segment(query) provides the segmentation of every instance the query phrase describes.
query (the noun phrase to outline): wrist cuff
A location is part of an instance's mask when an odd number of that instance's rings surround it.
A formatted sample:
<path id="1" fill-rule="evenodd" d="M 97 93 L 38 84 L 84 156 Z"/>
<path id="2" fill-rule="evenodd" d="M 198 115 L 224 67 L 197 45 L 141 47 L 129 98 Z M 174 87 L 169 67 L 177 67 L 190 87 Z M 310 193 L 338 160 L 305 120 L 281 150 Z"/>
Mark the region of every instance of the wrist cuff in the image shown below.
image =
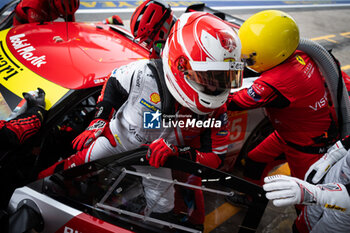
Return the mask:
<path id="1" fill-rule="evenodd" d="M 110 120 L 112 116 L 113 110 L 113 108 L 111 104 L 105 101 L 101 101 L 101 102 L 97 104 L 96 108 L 96 112 L 94 117 L 95 119 L 99 119 Z"/>
<path id="2" fill-rule="evenodd" d="M 32 106 L 34 107 L 31 107 L 24 113 L 18 116 L 16 119 L 27 117 L 29 117 L 33 115 L 35 115 L 39 118 L 41 123 L 43 123 L 44 119 L 46 115 L 46 110 L 41 107 L 36 106 Z"/>

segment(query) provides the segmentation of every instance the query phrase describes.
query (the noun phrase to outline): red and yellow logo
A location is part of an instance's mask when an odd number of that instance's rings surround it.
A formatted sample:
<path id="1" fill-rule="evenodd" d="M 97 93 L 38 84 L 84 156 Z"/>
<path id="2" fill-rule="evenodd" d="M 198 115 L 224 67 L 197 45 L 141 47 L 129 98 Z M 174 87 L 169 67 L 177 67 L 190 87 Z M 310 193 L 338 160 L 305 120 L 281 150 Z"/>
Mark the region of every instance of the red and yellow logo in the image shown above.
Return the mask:
<path id="1" fill-rule="evenodd" d="M 303 65 L 305 65 L 306 64 L 302 57 L 298 55 L 295 56 L 297 57 L 295 57 L 298 62 Z"/>
<path id="2" fill-rule="evenodd" d="M 6 41 L 7 36 L 10 29 L 7 29 L 0 32 L 0 84 L 8 90 L 22 99 L 22 93 L 30 91 L 35 90 L 39 87 L 43 89 L 46 93 L 45 97 L 46 109 L 49 109 L 63 97 L 70 89 L 65 88 L 47 80 L 34 72 L 19 61 L 11 52 Z M 39 67 L 45 64 L 44 60 L 40 59 L 33 63 Z"/>
<path id="3" fill-rule="evenodd" d="M 155 104 L 159 103 L 160 101 L 160 95 L 157 93 L 152 93 L 150 96 L 150 101 Z"/>

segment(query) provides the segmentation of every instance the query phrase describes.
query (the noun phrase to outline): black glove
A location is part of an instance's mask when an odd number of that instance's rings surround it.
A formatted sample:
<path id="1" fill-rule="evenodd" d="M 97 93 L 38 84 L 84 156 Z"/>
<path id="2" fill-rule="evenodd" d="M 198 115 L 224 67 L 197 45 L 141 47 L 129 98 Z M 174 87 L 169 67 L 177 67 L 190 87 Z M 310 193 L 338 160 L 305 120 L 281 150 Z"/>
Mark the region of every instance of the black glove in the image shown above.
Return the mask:
<path id="1" fill-rule="evenodd" d="M 37 94 L 32 94 L 24 92 L 22 95 L 26 99 L 27 103 L 27 109 L 24 114 L 28 115 L 29 114 L 33 114 L 37 115 L 40 119 L 42 122 L 46 112 L 45 109 L 45 93 L 43 89 L 39 88 L 37 90 Z"/>
<path id="2" fill-rule="evenodd" d="M 45 91 L 40 88 L 36 89 L 38 90 L 37 96 L 33 95 L 30 94 L 25 92 L 22 94 L 25 99 L 26 99 L 28 106 L 28 110 L 32 107 L 39 107 L 43 109 L 45 109 Z"/>

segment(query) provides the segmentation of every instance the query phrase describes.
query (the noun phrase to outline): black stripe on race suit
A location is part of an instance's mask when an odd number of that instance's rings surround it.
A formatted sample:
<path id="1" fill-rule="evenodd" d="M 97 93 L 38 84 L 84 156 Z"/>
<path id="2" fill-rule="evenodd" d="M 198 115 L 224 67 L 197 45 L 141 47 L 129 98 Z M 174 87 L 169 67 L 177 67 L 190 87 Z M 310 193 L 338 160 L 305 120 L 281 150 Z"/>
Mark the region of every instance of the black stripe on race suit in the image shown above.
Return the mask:
<path id="1" fill-rule="evenodd" d="M 117 79 L 116 77 L 110 77 L 107 82 L 103 95 L 103 100 L 97 104 L 97 109 L 96 113 L 95 118 L 100 118 L 108 120 L 111 117 L 112 107 L 117 111 L 127 100 L 129 95 L 127 91 L 125 90 Z"/>
<path id="2" fill-rule="evenodd" d="M 170 115 L 174 115 L 175 113 L 175 100 L 171 93 L 169 91 L 166 85 L 164 76 L 162 60 L 160 59 L 152 59 L 148 64 L 148 66 L 152 71 L 155 77 L 161 101 L 161 113 L 163 114 Z"/>

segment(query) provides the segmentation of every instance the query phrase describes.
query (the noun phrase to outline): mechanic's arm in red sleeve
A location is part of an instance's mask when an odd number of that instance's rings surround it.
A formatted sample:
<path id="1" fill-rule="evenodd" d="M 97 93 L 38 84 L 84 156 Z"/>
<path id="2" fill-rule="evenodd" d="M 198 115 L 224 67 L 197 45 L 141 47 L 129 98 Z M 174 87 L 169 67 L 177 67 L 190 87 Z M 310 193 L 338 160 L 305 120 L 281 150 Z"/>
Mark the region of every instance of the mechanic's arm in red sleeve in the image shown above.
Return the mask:
<path id="1" fill-rule="evenodd" d="M 41 14 L 43 13 L 37 12 L 37 10 L 32 8 L 27 8 L 25 11 L 27 15 L 27 19 L 28 23 L 32 23 L 41 22 L 45 20 L 45 16 L 44 18 Z"/>
<path id="2" fill-rule="evenodd" d="M 271 107 L 282 108 L 287 106 L 290 104 L 289 100 L 282 95 L 278 90 L 265 82 L 259 79 L 257 79 L 252 86 L 246 89 L 243 89 L 230 95 L 227 101 L 227 109 L 230 111 L 234 111 L 252 109 L 262 107 Z"/>

